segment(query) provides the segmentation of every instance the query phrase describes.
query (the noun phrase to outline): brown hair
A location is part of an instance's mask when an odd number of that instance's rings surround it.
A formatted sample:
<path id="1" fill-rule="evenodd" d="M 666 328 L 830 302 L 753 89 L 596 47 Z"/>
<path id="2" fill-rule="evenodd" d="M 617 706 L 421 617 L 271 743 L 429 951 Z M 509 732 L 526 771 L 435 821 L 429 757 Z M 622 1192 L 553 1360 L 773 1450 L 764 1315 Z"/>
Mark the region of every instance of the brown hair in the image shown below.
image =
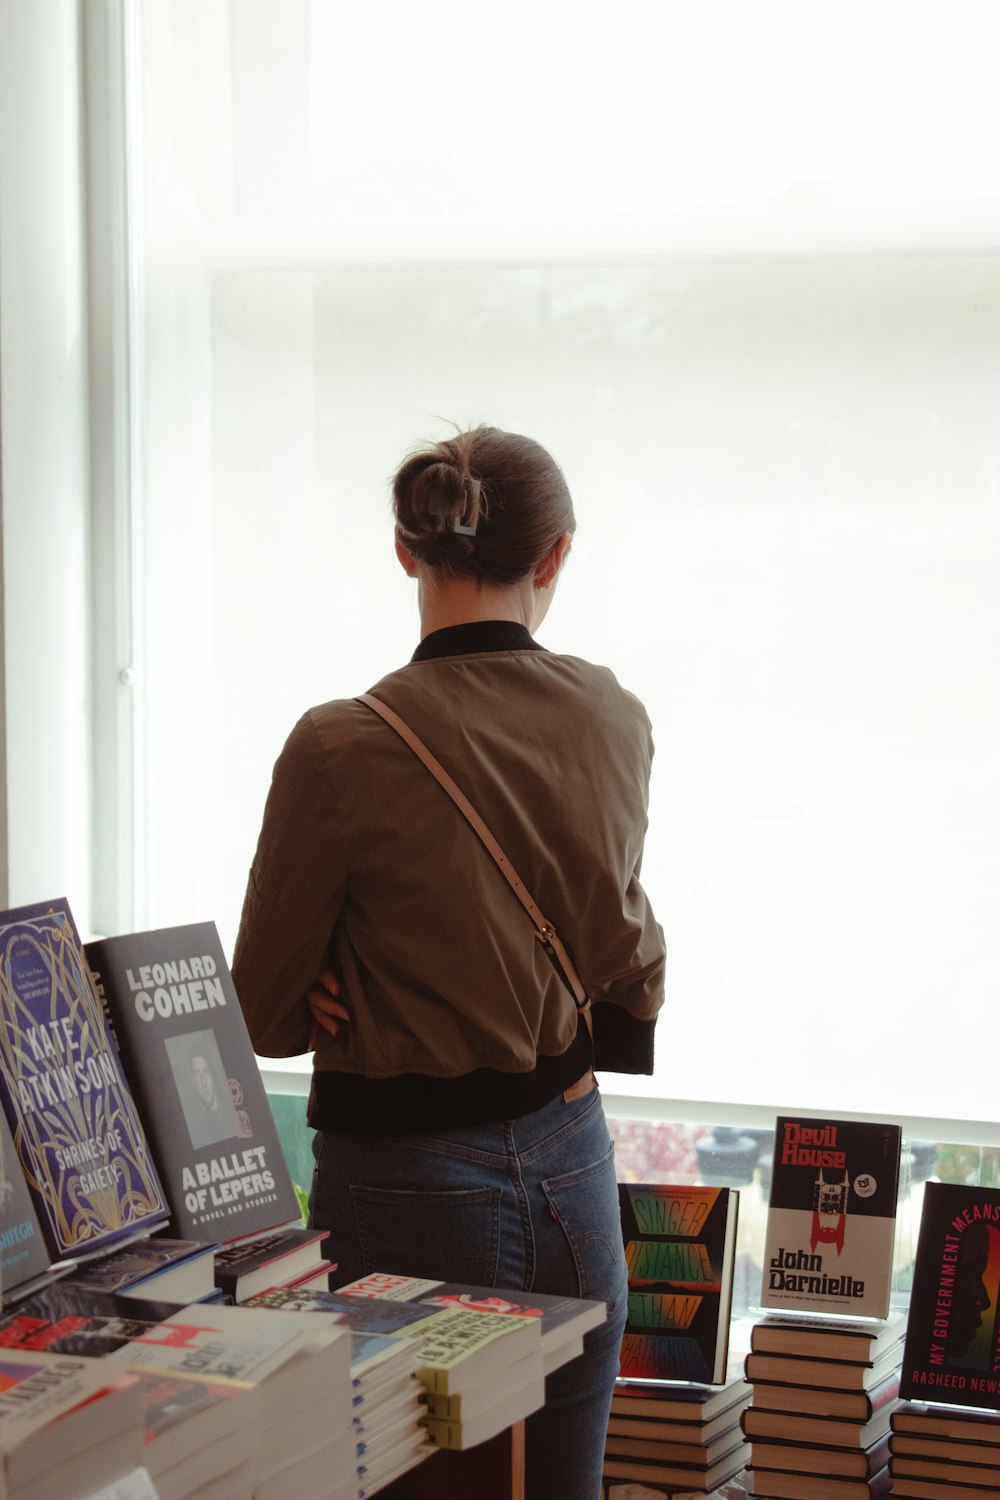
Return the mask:
<path id="1" fill-rule="evenodd" d="M 467 576 L 500 586 L 520 582 L 565 532 L 573 533 L 576 524 L 571 497 L 563 474 L 546 449 L 529 438 L 482 425 L 409 455 L 400 467 L 393 483 L 393 506 L 399 536 L 417 559 L 446 577 Z"/>

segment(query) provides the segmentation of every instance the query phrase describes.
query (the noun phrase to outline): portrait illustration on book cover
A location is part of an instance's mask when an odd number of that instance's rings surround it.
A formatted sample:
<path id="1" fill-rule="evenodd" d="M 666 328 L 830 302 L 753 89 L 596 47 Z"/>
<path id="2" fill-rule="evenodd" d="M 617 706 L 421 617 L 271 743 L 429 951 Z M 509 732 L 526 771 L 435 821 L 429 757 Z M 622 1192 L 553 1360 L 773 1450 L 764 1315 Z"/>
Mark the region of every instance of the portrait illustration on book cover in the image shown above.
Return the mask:
<path id="1" fill-rule="evenodd" d="M 1000 1410 L 1000 1189 L 931 1181 L 925 1188 L 903 1362 L 902 1394 L 908 1398 L 952 1401 L 966 1405 Z"/>

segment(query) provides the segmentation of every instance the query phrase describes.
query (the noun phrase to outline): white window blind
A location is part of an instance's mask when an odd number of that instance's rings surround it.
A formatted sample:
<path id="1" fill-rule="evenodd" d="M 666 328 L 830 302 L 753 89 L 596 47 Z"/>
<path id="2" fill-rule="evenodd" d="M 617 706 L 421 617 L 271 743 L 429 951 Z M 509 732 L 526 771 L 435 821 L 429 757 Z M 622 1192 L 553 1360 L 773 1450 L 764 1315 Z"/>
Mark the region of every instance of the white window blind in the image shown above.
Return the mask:
<path id="1" fill-rule="evenodd" d="M 141 919 L 146 926 L 214 917 L 231 945 L 271 766 L 292 723 L 307 704 L 357 692 L 409 657 L 418 632 L 414 600 L 392 557 L 387 478 L 412 443 L 482 419 L 537 436 L 564 465 L 577 503 L 579 536 L 542 642 L 606 662 L 649 706 L 658 748 L 644 879 L 668 935 L 668 995 L 652 1092 L 679 1100 L 987 1121 L 995 1114 L 991 1059 L 997 1038 L 1000 763 L 996 656 L 1000 546 L 1000 202 L 995 154 L 1000 103 L 989 71 L 1000 26 L 995 6 L 734 4 L 494 5 L 143 0 L 132 58 L 142 210 L 143 639 L 136 690 L 143 710 Z"/>

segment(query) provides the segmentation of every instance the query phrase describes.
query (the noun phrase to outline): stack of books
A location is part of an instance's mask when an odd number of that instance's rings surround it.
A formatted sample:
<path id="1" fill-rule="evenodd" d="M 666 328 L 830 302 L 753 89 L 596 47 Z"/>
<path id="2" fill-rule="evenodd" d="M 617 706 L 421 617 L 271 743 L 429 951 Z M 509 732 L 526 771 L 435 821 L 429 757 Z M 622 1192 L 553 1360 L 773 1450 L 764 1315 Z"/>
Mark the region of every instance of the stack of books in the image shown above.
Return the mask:
<path id="1" fill-rule="evenodd" d="M 651 1494 L 673 1494 L 680 1489 L 706 1494 L 737 1475 L 745 1466 L 746 1454 L 740 1419 L 750 1397 L 750 1385 L 741 1375 L 733 1373 L 719 1386 L 619 1379 L 612 1400 L 605 1451 L 604 1480 L 609 1491 L 625 1480 L 648 1487 Z"/>
<path id="2" fill-rule="evenodd" d="M 371 1295 L 371 1277 L 333 1292 L 299 1293 L 294 1288 L 278 1289 L 253 1300 L 252 1306 L 311 1308 L 336 1313 L 356 1332 L 388 1334 L 420 1340 L 420 1358 L 414 1372 L 427 1397 L 421 1424 L 426 1438 L 433 1446 L 464 1450 L 485 1441 L 526 1417 L 544 1403 L 544 1373 L 542 1351 L 544 1316 L 540 1304 L 532 1310 L 487 1310 L 461 1300 L 470 1291 L 476 1299 L 528 1296 L 485 1289 L 452 1288 L 450 1283 L 412 1282 L 410 1288 L 449 1288 L 438 1302 L 433 1290 L 428 1302 L 407 1300 L 403 1295 Z M 551 1304 L 549 1330 L 557 1349 L 575 1349 L 572 1314 L 568 1310 L 554 1311 L 565 1299 L 547 1298 Z M 587 1325 L 594 1316 L 592 1303 L 577 1302 L 574 1313 Z M 386 1283 L 403 1279 L 380 1277 Z"/>
<path id="3" fill-rule="evenodd" d="M 421 1357 L 421 1341 L 388 1333 L 367 1332 L 359 1328 L 351 1331 L 351 1384 L 354 1487 L 352 1494 L 363 1500 L 427 1458 L 432 1451 L 421 1421 L 425 1411 L 422 1388 L 415 1375 Z"/>
<path id="4" fill-rule="evenodd" d="M 21 1350 L 0 1350 L 0 1493 L 8 1500 L 52 1500 L 55 1496 L 95 1492 L 127 1476 L 142 1463 L 142 1392 L 136 1377 L 112 1370 L 99 1361 Z"/>
<path id="5" fill-rule="evenodd" d="M 987 1500 L 987 1496 L 1000 1494 L 1000 1412 L 904 1401 L 892 1415 L 890 1443 L 890 1470 L 893 1480 L 891 1495 L 921 1500 L 925 1497 L 947 1496 L 949 1500 Z"/>
<path id="6" fill-rule="evenodd" d="M 606 1321 L 607 1311 L 605 1302 L 513 1289 L 464 1284 L 375 1272 L 339 1287 L 339 1294 L 417 1303 L 430 1307 L 457 1307 L 493 1314 L 531 1319 L 539 1324 L 543 1372 L 546 1377 L 582 1352 L 584 1335 Z"/>
<path id="7" fill-rule="evenodd" d="M 745 1369 L 752 1388 L 752 1403 L 742 1415 L 742 1426 L 750 1445 L 748 1457 L 754 1495 L 791 1500 L 862 1500 L 889 1492 L 889 1433 L 892 1414 L 898 1406 L 905 1317 L 898 1315 L 885 1320 L 850 1321 L 830 1318 L 767 1317 L 753 1327 Z"/>
<path id="8" fill-rule="evenodd" d="M 322 1245 L 329 1231 L 292 1227 L 245 1242 L 219 1248 L 214 1259 L 214 1278 L 216 1286 L 235 1304 L 246 1302 L 252 1297 L 275 1287 L 298 1286 L 327 1290 L 331 1263 L 323 1257 Z"/>

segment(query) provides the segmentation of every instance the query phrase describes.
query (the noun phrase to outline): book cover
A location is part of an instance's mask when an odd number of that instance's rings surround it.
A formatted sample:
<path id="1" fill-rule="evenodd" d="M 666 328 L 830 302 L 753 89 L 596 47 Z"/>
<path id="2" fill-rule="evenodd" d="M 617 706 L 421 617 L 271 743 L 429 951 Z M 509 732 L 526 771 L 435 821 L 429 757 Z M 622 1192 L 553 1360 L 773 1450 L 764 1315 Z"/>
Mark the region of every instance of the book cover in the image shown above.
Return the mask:
<path id="1" fill-rule="evenodd" d="M 0 1100 L 51 1259 L 80 1258 L 146 1232 L 166 1221 L 167 1207 L 136 1105 L 109 1035 L 69 907 L 62 899 L 0 913 Z"/>
<path id="2" fill-rule="evenodd" d="M 0 1295 L 0 1302 L 8 1303 L 47 1283 L 53 1274 L 51 1259 L 16 1152 L 6 1117 L 0 1110 Z"/>
<path id="3" fill-rule="evenodd" d="M 174 1232 L 182 1238 L 230 1242 L 300 1221 L 300 1212 L 262 1080 L 215 924 L 207 922 L 98 940 L 86 945 L 86 953 L 159 1167 Z"/>
<path id="4" fill-rule="evenodd" d="M 1000 1284 L 1000 1189 L 929 1181 L 925 1184 L 902 1366 L 901 1395 L 1000 1410 L 1000 1319 L 998 1315 L 998 1288 Z"/>
<path id="5" fill-rule="evenodd" d="M 124 1415 L 126 1422 L 141 1422 L 141 1400 L 134 1381 L 109 1370 L 97 1361 L 15 1349 L 0 1349 L 0 1475 L 0 1493 L 4 1479 L 12 1491 L 80 1449 L 99 1441 L 103 1431 L 117 1431 Z"/>
<path id="6" fill-rule="evenodd" d="M 621 1348 L 620 1373 L 623 1377 L 673 1379 L 712 1384 L 724 1382 L 726 1377 L 738 1207 L 738 1191 L 726 1187 L 619 1184 L 619 1200 L 628 1278 L 628 1318 Z"/>
<path id="7" fill-rule="evenodd" d="M 883 1318 L 889 1312 L 901 1141 L 901 1127 L 889 1124 L 778 1116 L 765 1236 L 761 1305 L 766 1308 L 781 1308 Z"/>
<path id="8" fill-rule="evenodd" d="M 215 1282 L 239 1303 L 259 1293 L 295 1280 L 299 1276 L 316 1269 L 322 1258 L 321 1247 L 329 1231 L 294 1227 L 244 1243 L 224 1247 L 217 1252 L 215 1259 Z"/>
<path id="9" fill-rule="evenodd" d="M 339 1294 L 415 1302 L 436 1307 L 463 1307 L 477 1311 L 497 1313 L 537 1319 L 540 1325 L 543 1356 L 569 1345 L 606 1320 L 607 1311 L 605 1302 L 504 1288 L 469 1285 L 375 1272 L 339 1287 Z M 547 1362 L 546 1373 L 559 1366 Z"/>
<path id="10" fill-rule="evenodd" d="M 307 1337 L 301 1318 L 239 1307 L 211 1306 L 199 1303 L 186 1308 L 171 1310 L 167 1318 L 145 1327 L 111 1357 L 131 1368 L 150 1368 L 160 1371 L 259 1382 L 275 1373 L 303 1348 Z"/>
<path id="11" fill-rule="evenodd" d="M 185 1304 L 199 1299 L 212 1291 L 215 1244 L 155 1236 L 101 1256 L 72 1269 L 62 1280 L 65 1286 L 106 1293 Z"/>
<path id="12" fill-rule="evenodd" d="M 75 1287 L 64 1280 L 34 1293 L 5 1311 L 0 1319 L 0 1347 L 99 1358 L 122 1349 L 132 1340 L 177 1310 L 173 1304 L 131 1299 L 119 1295 Z"/>

